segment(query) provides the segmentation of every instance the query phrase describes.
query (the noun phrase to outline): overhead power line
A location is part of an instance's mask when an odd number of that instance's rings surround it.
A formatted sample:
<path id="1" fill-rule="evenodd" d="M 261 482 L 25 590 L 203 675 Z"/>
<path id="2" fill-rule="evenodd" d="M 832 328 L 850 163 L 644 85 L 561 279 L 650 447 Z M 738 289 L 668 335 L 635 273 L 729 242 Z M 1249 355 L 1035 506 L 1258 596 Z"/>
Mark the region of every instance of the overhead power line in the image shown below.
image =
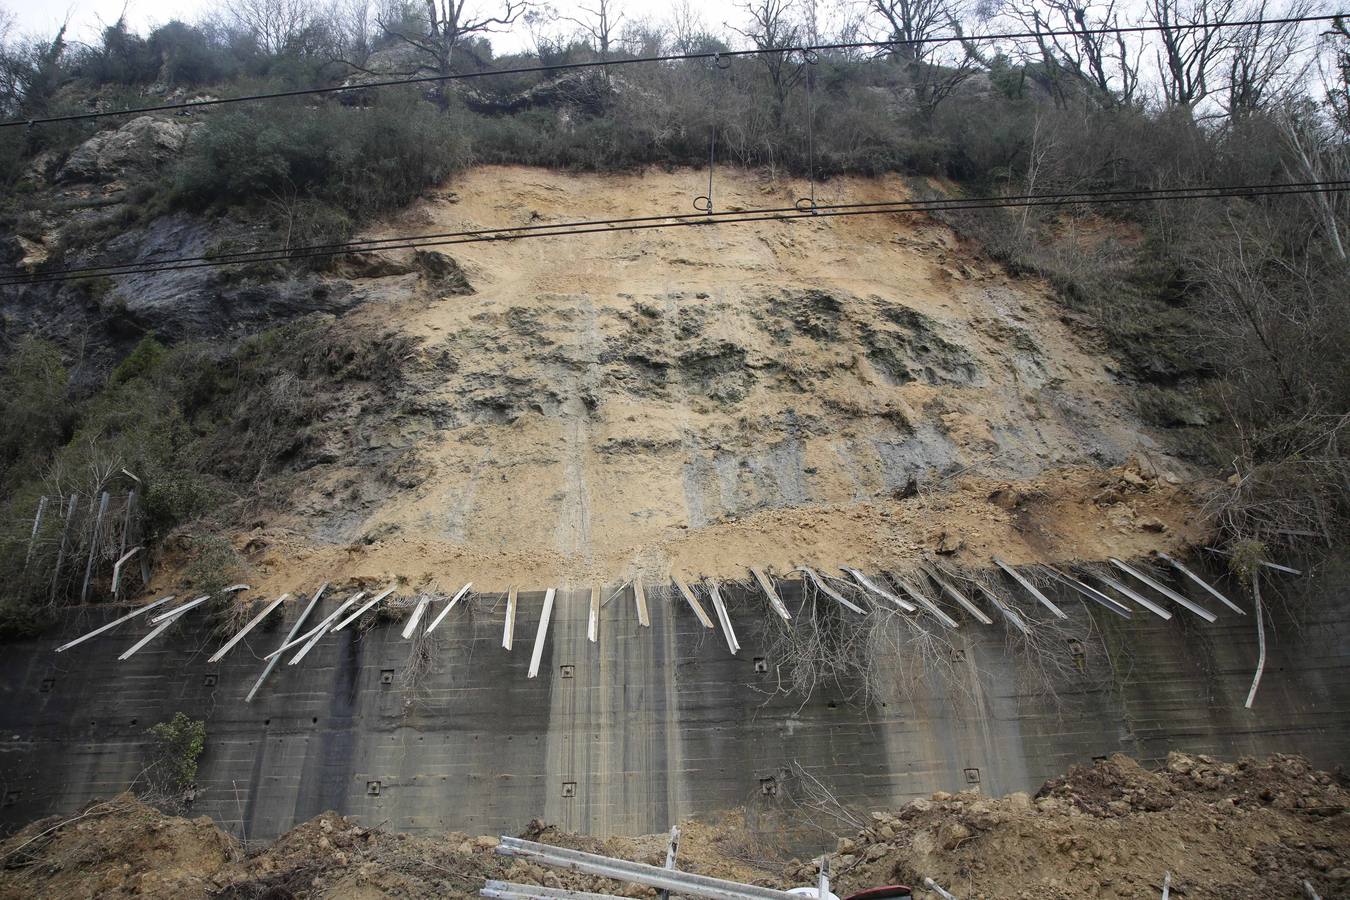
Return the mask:
<path id="1" fill-rule="evenodd" d="M 120 264 L 95 265 L 30 274 L 16 273 L 0 277 L 0 286 L 27 286 L 95 278 L 106 278 L 215 267 L 324 258 L 366 252 L 429 248 L 463 244 L 673 228 L 862 215 L 949 212 L 984 209 L 1280 196 L 1319 193 L 1336 193 L 1350 190 L 1350 180 L 1291 182 L 1209 188 L 1197 187 L 1128 191 L 1121 190 L 929 200 L 900 199 L 859 203 L 821 204 L 806 209 L 800 205 L 731 210 L 710 214 L 671 214 L 610 219 L 590 219 L 538 225 L 514 226 L 364 240 L 289 248 L 269 248 L 212 256 L 179 257 Z"/>
<path id="2" fill-rule="evenodd" d="M 359 239 L 338 242 L 141 260 L 119 264 L 109 263 L 67 268 L 29 276 L 22 273 L 0 274 L 0 284 L 43 277 L 91 273 L 102 275 L 122 274 L 122 270 L 141 270 L 148 266 L 165 267 L 201 262 L 221 265 L 308 258 L 336 253 L 370 252 L 388 249 L 407 249 L 417 246 L 434 246 L 433 241 L 484 236 L 499 240 L 508 232 L 545 232 L 594 226 L 609 226 L 611 230 L 625 225 L 668 221 L 690 217 L 677 212 L 634 217 L 578 220 L 520 226 L 509 226 Z M 817 210 L 883 208 L 887 211 L 900 211 L 907 207 L 940 204 L 953 209 L 975 204 L 1007 205 L 1020 201 L 1054 201 L 1062 205 L 1080 202 L 1110 202 L 1114 199 L 1184 199 L 1205 191 L 1207 195 L 1250 196 L 1251 192 L 1307 188 L 1316 189 L 1350 183 L 1338 181 L 1304 181 L 1238 185 L 1189 186 L 1170 188 L 1132 189 L 1097 189 L 1057 193 L 893 200 L 843 204 L 814 205 Z M 754 214 L 810 213 L 812 208 L 803 197 L 795 205 L 744 210 L 729 209 L 711 212 L 696 207 L 702 215 L 694 218 L 736 218 Z"/>
<path id="3" fill-rule="evenodd" d="M 120 116 L 173 111 L 308 96 L 334 94 L 403 85 L 431 84 L 509 75 L 536 74 L 617 66 L 702 60 L 707 61 L 772 54 L 793 53 L 808 55 L 826 52 L 962 42 L 980 42 L 1132 34 L 1199 29 L 1253 27 L 1335 21 L 1346 14 L 1241 20 L 1228 22 L 1204 22 L 1170 26 L 1150 25 L 941 36 L 905 41 L 865 41 L 648 56 L 623 59 L 547 64 L 441 75 L 413 76 L 360 83 L 301 89 L 102 111 L 2 121 L 2 128 L 91 120 Z"/>

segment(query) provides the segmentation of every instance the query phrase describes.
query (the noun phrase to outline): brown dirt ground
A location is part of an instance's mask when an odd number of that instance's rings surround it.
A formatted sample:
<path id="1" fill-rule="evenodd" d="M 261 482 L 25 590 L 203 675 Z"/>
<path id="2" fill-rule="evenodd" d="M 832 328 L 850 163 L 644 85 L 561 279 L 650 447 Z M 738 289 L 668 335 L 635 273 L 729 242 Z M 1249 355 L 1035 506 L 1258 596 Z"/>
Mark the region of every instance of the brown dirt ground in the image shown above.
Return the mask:
<path id="1" fill-rule="evenodd" d="M 1307 878 L 1324 898 L 1350 897 L 1350 799 L 1340 777 L 1314 770 L 1300 757 L 1278 755 L 1226 764 L 1207 757 L 1172 754 L 1163 770 L 1150 771 L 1119 755 L 1049 781 L 1034 797 L 1018 793 L 1000 799 L 939 793 L 895 811 L 872 812 L 868 827 L 839 841 L 831 860 L 835 890 L 841 897 L 870 886 L 932 879 L 962 899 L 1005 898 L 1158 897 L 1165 871 L 1171 873 L 1173 895 L 1186 898 L 1298 897 Z M 494 855 L 496 838 L 453 833 L 432 838 L 388 833 L 327 812 L 267 846 L 246 849 L 207 820 L 173 817 L 126 796 L 90 806 L 81 816 L 37 821 L 0 844 L 0 900 L 35 897 L 81 898 L 131 896 L 169 900 L 268 898 L 472 898 L 487 877 L 642 898 L 654 895 L 648 888 L 544 868 Z M 685 823 L 679 865 L 685 870 L 780 888 L 813 883 L 816 864 L 786 858 L 745 829 L 731 813 L 718 823 Z M 664 859 L 665 835 L 597 839 L 566 834 L 535 822 L 524 837 L 659 865 Z M 919 888 L 914 896 L 926 900 L 937 895 Z"/>

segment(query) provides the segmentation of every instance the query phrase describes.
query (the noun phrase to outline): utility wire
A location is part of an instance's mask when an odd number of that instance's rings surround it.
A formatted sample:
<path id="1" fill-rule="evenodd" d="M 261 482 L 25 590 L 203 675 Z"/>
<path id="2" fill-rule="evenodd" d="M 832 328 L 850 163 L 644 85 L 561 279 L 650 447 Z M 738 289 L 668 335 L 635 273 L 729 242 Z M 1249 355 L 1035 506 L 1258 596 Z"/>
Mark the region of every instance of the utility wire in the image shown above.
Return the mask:
<path id="1" fill-rule="evenodd" d="M 202 255 L 139 260 L 134 262 L 97 264 L 30 274 L 15 272 L 0 275 L 0 284 L 12 282 L 30 283 L 45 276 L 90 273 L 105 275 L 122 274 L 119 270 L 138 270 L 148 266 L 159 268 L 181 263 L 214 262 L 220 264 L 262 262 L 330 255 L 322 251 L 369 252 L 408 247 L 410 242 L 429 242 L 437 239 L 501 235 L 506 232 L 549 231 L 599 225 L 615 226 L 668 220 L 682 217 L 679 212 L 635 217 L 584 220 L 521 226 L 503 226 L 480 229 L 361 239 L 324 244 L 269 248 Z M 1007 203 L 1024 200 L 1056 200 L 1066 203 L 1108 201 L 1114 198 L 1139 196 L 1145 199 L 1184 199 L 1198 191 L 1241 197 L 1250 192 L 1290 188 L 1317 188 L 1350 183 L 1343 181 L 1314 181 L 1140 189 L 1099 189 L 1049 194 L 998 195 L 969 198 L 964 197 L 893 200 L 828 205 L 831 209 L 893 208 L 907 205 Z M 750 214 L 807 211 L 804 197 L 791 206 L 742 210 L 728 209 L 704 214 L 721 217 L 736 217 Z"/>
<path id="2" fill-rule="evenodd" d="M 700 60 L 718 60 L 767 54 L 812 53 L 960 42 L 978 42 L 1159 32 L 1167 30 L 1178 31 L 1205 28 L 1231 28 L 1335 21 L 1346 15 L 1340 14 L 1243 20 L 1228 22 L 1201 22 L 1183 25 L 1148 25 L 965 35 L 940 36 L 906 41 L 869 41 L 649 56 L 627 59 L 561 63 L 439 75 L 416 76 L 340 85 L 138 107 L 125 109 L 0 121 L 0 128 L 27 126 L 76 121 L 288 98 L 349 92 L 402 85 L 430 84 L 499 76 L 543 73 L 615 66 Z"/>
<path id="3" fill-rule="evenodd" d="M 1316 182 L 1282 183 L 1214 188 L 1180 188 L 1132 192 L 1106 191 L 1069 194 L 934 200 L 898 200 L 845 204 L 824 204 L 806 210 L 798 206 L 727 211 L 693 217 L 680 214 L 566 222 L 547 225 L 504 227 L 412 237 L 402 237 L 301 248 L 250 251 L 253 256 L 224 258 L 196 257 L 61 270 L 45 273 L 0 277 L 0 286 L 24 286 L 95 278 L 134 275 L 241 264 L 323 258 L 373 250 L 416 249 L 474 243 L 709 225 L 791 220 L 810 217 L 947 212 L 985 209 L 1075 205 L 1093 203 L 1129 203 L 1197 199 L 1242 198 L 1350 191 L 1350 180 Z"/>

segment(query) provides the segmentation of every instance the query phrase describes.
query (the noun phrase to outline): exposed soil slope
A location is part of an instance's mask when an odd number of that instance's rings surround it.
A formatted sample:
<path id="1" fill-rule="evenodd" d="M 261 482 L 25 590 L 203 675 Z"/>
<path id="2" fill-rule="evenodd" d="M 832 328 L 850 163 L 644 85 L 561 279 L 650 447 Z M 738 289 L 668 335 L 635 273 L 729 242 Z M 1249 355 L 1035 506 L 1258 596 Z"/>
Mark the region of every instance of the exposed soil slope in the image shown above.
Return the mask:
<path id="1" fill-rule="evenodd" d="M 636 572 L 742 577 L 749 563 L 786 571 L 794 564 L 874 566 L 903 562 L 945 529 L 961 544 L 957 561 L 984 563 L 993 549 L 1016 561 L 1139 553 L 1187 537 L 1190 502 L 1176 490 L 1178 467 L 1164 456 L 1134 414 L 1131 393 L 1087 335 L 1076 331 L 1040 282 L 1012 277 L 923 216 L 888 215 L 467 244 L 446 248 L 456 260 L 365 259 L 345 273 L 372 301 L 351 314 L 355 322 L 417 338 L 415 389 L 377 430 L 340 438 L 349 448 L 389 448 L 393 462 L 373 473 L 339 451 L 307 473 L 307 487 L 250 534 L 262 584 L 288 591 L 307 581 L 396 575 L 449 589 L 470 578 L 482 589 L 628 578 Z M 593 176 L 506 167 L 474 169 L 374 234 L 384 236 L 685 210 L 701 176 L 688 172 Z M 800 186 L 735 172 L 718 174 L 718 208 L 790 205 Z M 1126 485 L 1132 494 L 1152 493 L 1141 508 L 1093 501 L 1106 489 L 1099 471 L 1138 456 L 1149 485 Z M 847 178 L 831 183 L 824 199 L 855 202 L 907 196 L 902 180 Z M 1024 534 L 1027 517 L 1008 497 L 1037 499 L 1034 533 Z"/>
<path id="2" fill-rule="evenodd" d="M 895 813 L 876 812 L 858 835 L 839 839 L 832 861 L 835 891 L 842 896 L 874 885 L 931 878 L 961 898 L 1157 898 L 1165 872 L 1171 872 L 1173 895 L 1187 898 L 1298 897 L 1305 878 L 1327 899 L 1350 896 L 1350 796 L 1334 776 L 1313 770 L 1298 756 L 1226 763 L 1173 753 L 1164 771 L 1150 772 L 1119 755 L 1047 783 L 1034 799 L 1019 793 L 995 800 L 968 793 L 915 801 Z M 497 838 L 456 834 L 427 839 L 372 829 L 333 813 L 323 814 L 267 846 L 248 851 L 205 819 L 172 818 L 125 796 L 90 808 L 82 818 L 38 821 L 0 845 L 0 898 L 137 896 L 173 900 L 201 898 L 471 898 L 488 878 L 636 897 L 655 896 L 650 889 L 539 867 L 494 855 Z M 755 834 L 730 819 L 719 825 L 684 823 L 679 859 L 680 869 L 780 888 L 814 883 L 816 867 L 786 858 L 774 848 L 773 834 Z M 566 834 L 535 824 L 525 837 L 659 865 L 664 861 L 665 835 L 599 840 Z M 927 900 L 937 895 L 919 888 L 914 896 Z"/>

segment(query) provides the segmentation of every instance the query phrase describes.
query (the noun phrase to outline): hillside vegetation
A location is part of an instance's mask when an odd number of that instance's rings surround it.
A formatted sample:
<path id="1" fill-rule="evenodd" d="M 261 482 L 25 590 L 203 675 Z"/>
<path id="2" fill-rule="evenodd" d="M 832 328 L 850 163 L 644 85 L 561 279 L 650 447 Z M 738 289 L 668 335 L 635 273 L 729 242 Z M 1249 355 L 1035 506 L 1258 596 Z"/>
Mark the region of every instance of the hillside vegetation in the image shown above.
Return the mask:
<path id="1" fill-rule="evenodd" d="M 94 45 L 7 33 L 0 52 L 0 116 L 18 121 L 216 97 L 349 85 L 405 75 L 483 75 L 487 77 L 319 94 L 138 117 L 68 121 L 0 129 L 0 261 L 11 274 L 129 259 L 158 235 L 197 234 L 211 253 L 253 246 L 300 247 L 345 239 L 440 189 L 474 164 L 521 164 L 600 173 L 707 166 L 710 149 L 718 165 L 827 183 L 844 175 L 902 174 L 917 194 L 994 195 L 1324 181 L 1350 173 L 1350 37 L 1344 22 L 1222 28 L 1222 23 L 1316 13 L 1305 4 L 1151 0 L 1141 22 L 1161 31 L 1117 36 L 1093 30 L 1131 23 L 1113 9 L 1070 0 L 966 6 L 947 0 L 873 0 L 864 7 L 752 0 L 727 25 L 709 26 L 685 5 L 668 21 L 622 20 L 613 3 L 563 16 L 511 0 L 445 17 L 433 4 L 313 4 L 252 0 L 138 35 L 118 21 Z M 1350 207 L 1342 193 L 980 210 L 939 217 L 1012 274 L 1038 276 L 1052 285 L 1065 321 L 1112 359 L 1144 422 L 1168 430 L 1178 451 L 1219 479 L 1206 511 L 1221 544 L 1247 554 L 1335 547 L 1345 533 L 1350 472 L 1343 440 L 1350 409 L 1350 273 L 1344 242 Z M 325 258 L 229 268 L 212 277 L 211 295 L 256 304 L 256 317 L 221 305 L 219 334 L 193 326 L 154 335 L 129 324 L 127 289 L 108 279 L 0 288 L 0 412 L 9 425 L 0 443 L 6 617 L 29 626 L 43 607 L 77 596 L 79 578 L 49 582 L 50 557 L 33 562 L 30 539 L 37 497 L 81 493 L 87 508 L 110 483 L 141 490 L 140 526 L 148 546 L 192 553 L 284 488 L 270 476 L 305 469 L 324 445 L 319 424 L 350 429 L 360 416 L 421 377 L 402 339 L 321 316 L 349 302 L 331 292 L 350 262 Z M 502 70 L 736 49 L 772 51 L 751 56 L 487 75 Z M 493 28 L 530 25 L 533 52 L 495 55 Z M 888 40 L 888 46 L 799 53 L 781 47 Z M 116 146 L 144 140 L 161 149 L 111 165 Z M 1033 32 L 1031 39 L 986 41 L 983 34 Z M 435 410 L 399 410 L 434 420 Z"/>

